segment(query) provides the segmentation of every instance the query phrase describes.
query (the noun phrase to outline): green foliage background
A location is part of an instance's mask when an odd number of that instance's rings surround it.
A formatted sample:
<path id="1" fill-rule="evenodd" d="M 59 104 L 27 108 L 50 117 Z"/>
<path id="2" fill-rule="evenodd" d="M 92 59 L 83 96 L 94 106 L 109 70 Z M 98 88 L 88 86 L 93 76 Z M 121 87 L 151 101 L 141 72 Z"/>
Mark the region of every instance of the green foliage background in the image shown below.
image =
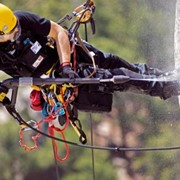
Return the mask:
<path id="1" fill-rule="evenodd" d="M 114 0 L 110 1 L 96 0 L 96 11 L 94 16 L 96 21 L 96 33 L 94 37 L 89 29 L 89 42 L 101 49 L 105 51 L 114 53 L 133 63 L 142 62 L 166 71 L 174 69 L 174 31 L 175 9 L 175 1 L 161 0 Z M 113 145 L 125 147 L 134 147 L 133 143 L 128 144 L 127 136 L 130 140 L 129 134 L 139 131 L 136 127 L 142 127 L 143 132 L 139 133 L 135 140 L 139 142 L 134 146 L 148 147 L 171 146 L 177 146 L 180 144 L 178 136 L 180 128 L 179 121 L 180 112 L 178 107 L 177 98 L 172 98 L 166 102 L 158 98 L 139 95 L 138 96 L 130 93 L 115 93 L 114 98 L 113 111 L 108 114 L 93 114 L 94 126 L 95 130 L 107 118 L 121 129 L 121 140 L 114 142 L 115 136 L 108 137 L 107 145 Z M 39 150 L 31 153 L 26 153 L 19 147 L 18 140 L 18 135 L 19 127 L 9 116 L 5 118 L 10 120 L 1 124 L 0 139 L 0 167 L 1 171 L 0 176 L 0 180 L 9 180 L 13 179 L 17 180 L 26 179 L 45 180 L 56 179 L 55 166 L 52 148 L 51 141 L 43 138 Z M 122 153 L 95 151 L 95 167 L 96 179 L 114 180 L 119 178 L 116 169 L 123 169 L 114 165 L 113 160 L 117 159 L 126 161 L 128 165 L 124 168 L 131 179 L 145 179 L 149 178 L 161 180 L 179 179 L 179 172 L 180 166 L 179 161 L 180 155 L 178 151 L 134 153 Z M 84 2 L 79 0 L 53 0 L 49 1 L 35 0 L 25 0 L 7 1 L 0 1 L 14 10 L 20 9 L 25 10 L 32 11 L 40 15 L 56 21 L 65 15 L 71 13 L 74 8 Z M 72 179 L 77 180 L 92 179 L 91 150 L 70 146 L 71 152 L 70 159 L 63 163 L 58 164 L 61 179 L 66 180 Z M 90 126 L 89 115 L 85 113 L 80 113 L 80 118 L 87 134 L 89 136 Z M 25 103 L 25 110 L 21 107 L 20 109 L 26 119 L 30 119 L 32 114 L 28 110 L 28 98 L 19 97 L 19 101 Z M 70 127 L 66 133 L 67 140 L 78 142 L 78 138 Z M 85 36 L 81 27 L 81 37 Z M 59 144 L 61 150 L 63 150 L 63 144 Z M 3 74 L 1 79 L 5 78 Z M 2 111 L 5 108 L 1 107 Z"/>

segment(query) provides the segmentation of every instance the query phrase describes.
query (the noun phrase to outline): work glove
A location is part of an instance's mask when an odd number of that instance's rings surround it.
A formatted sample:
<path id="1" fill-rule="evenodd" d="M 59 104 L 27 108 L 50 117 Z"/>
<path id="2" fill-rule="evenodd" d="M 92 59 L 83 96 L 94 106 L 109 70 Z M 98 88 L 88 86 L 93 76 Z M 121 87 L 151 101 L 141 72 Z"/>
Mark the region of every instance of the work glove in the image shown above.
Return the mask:
<path id="1" fill-rule="evenodd" d="M 8 88 L 2 85 L 0 85 L 0 103 L 4 103 L 3 102 L 5 99 L 8 92 Z"/>
<path id="2" fill-rule="evenodd" d="M 60 68 L 61 72 L 62 70 L 63 77 L 67 77 L 71 79 L 74 79 L 79 77 L 79 75 L 74 71 L 72 69 L 70 65 L 71 64 L 66 64 L 64 67 L 63 64 Z"/>

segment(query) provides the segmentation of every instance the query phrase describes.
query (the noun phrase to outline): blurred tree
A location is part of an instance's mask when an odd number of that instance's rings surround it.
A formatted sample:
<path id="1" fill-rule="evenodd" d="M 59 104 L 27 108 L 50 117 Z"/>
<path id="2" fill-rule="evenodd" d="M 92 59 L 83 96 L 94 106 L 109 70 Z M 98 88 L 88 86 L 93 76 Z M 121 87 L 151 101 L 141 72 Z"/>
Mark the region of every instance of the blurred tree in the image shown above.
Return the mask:
<path id="1" fill-rule="evenodd" d="M 174 20 L 175 0 L 170 1 L 152 0 L 138 0 L 134 1 L 118 0 L 109 1 L 99 0 L 96 2 L 96 11 L 95 15 L 97 32 L 95 36 L 92 36 L 89 29 L 89 41 L 100 49 L 117 54 L 133 63 L 140 62 L 146 62 L 151 65 L 159 67 L 163 69 L 168 70 L 173 68 L 173 42 Z M 102 120 L 102 114 L 95 116 L 94 120 L 97 125 L 108 117 L 110 121 L 115 121 L 121 132 L 122 137 L 115 141 L 113 135 L 106 139 L 108 145 L 119 145 L 124 147 L 137 146 L 154 146 L 175 145 L 178 141 L 174 141 L 178 131 L 179 110 L 177 109 L 177 105 L 167 101 L 165 102 L 155 98 L 146 97 L 141 95 L 137 96 L 127 93 L 118 93 L 115 95 L 113 108 L 117 113 L 105 115 Z M 18 145 L 18 130 L 12 121 L 1 125 L 0 138 L 0 154 L 1 160 L 0 165 L 2 179 L 12 179 L 18 176 L 27 179 L 34 177 L 34 179 L 45 179 L 50 177 L 56 178 L 51 142 L 50 140 L 45 141 L 39 150 L 29 154 L 23 152 Z M 140 176 L 145 178 L 150 176 L 155 179 L 176 179 L 179 175 L 178 171 L 179 167 L 178 163 L 179 157 L 179 153 L 175 152 L 171 154 L 167 153 L 130 153 L 126 152 L 120 153 L 111 153 L 111 159 L 108 152 L 95 152 L 95 166 L 97 179 L 116 179 L 115 170 L 111 163 L 120 158 L 120 163 L 117 168 L 122 169 L 122 167 L 127 170 L 127 174 L 133 179 Z M 7 2 L 3 0 L 1 2 L 6 4 L 15 10 L 20 9 L 32 11 L 56 21 L 68 13 L 69 14 L 73 9 L 85 1 L 75 0 L 64 0 L 60 1 L 54 0 L 49 1 L 35 0 L 27 1 L 19 0 Z M 91 175 L 91 153 L 86 149 L 80 149 L 75 147 L 71 147 L 71 156 L 69 160 L 62 164 L 58 164 L 62 179 L 92 179 Z M 84 114 L 80 113 L 80 118 L 87 133 L 89 132 L 89 124 L 87 121 L 88 117 Z M 67 132 L 68 140 L 76 141 L 76 136 L 72 130 Z M 27 114 L 26 107 L 23 111 L 24 115 L 28 119 L 31 114 Z M 83 28 L 81 28 L 81 34 L 83 38 Z M 120 171 L 122 175 L 126 171 Z M 60 147 L 64 146 L 60 143 Z M 132 136 L 135 139 L 131 140 Z"/>

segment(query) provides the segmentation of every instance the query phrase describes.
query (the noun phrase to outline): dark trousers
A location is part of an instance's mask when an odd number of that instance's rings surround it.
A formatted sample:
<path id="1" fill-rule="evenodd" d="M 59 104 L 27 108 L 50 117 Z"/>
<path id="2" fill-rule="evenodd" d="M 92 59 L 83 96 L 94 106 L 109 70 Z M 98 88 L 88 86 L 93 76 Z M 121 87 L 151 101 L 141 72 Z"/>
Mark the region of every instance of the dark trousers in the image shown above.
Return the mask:
<path id="1" fill-rule="evenodd" d="M 109 53 L 105 53 L 86 42 L 84 42 L 85 46 L 87 47 L 89 51 L 93 51 L 95 54 L 94 58 L 95 60 L 96 65 L 100 68 L 107 69 L 114 75 L 125 75 L 134 78 L 155 78 L 159 76 L 165 76 L 163 72 L 160 70 L 156 68 L 149 67 L 148 65 L 144 64 L 132 64 L 121 58 L 116 55 Z M 140 81 L 136 80 L 138 81 L 129 81 L 125 83 L 118 85 L 117 85 L 113 88 L 118 91 L 129 91 L 154 96 L 158 96 L 163 99 L 165 99 L 169 98 L 174 95 L 178 95 L 178 88 L 180 91 L 180 85 L 175 82 L 168 82 Z M 77 46 L 77 59 L 79 63 L 85 63 L 92 64 L 92 61 L 85 53 L 80 46 Z"/>
<path id="2" fill-rule="evenodd" d="M 138 72 L 138 70 L 136 66 L 135 65 L 128 62 L 121 58 L 116 55 L 110 53 L 106 53 L 96 48 L 88 43 L 84 41 L 84 45 L 88 48 L 89 51 L 93 51 L 95 54 L 94 58 L 95 60 L 96 65 L 100 68 L 108 69 L 112 69 L 119 68 L 123 67 L 132 71 Z M 77 58 L 80 63 L 87 63 L 92 64 L 92 61 L 86 54 L 80 46 L 77 46 Z"/>

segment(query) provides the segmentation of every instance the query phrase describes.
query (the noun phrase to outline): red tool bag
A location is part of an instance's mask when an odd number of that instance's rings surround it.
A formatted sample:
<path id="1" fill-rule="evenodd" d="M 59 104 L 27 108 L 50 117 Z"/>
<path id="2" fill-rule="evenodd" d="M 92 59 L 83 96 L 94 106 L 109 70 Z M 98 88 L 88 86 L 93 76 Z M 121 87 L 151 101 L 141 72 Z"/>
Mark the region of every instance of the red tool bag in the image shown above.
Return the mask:
<path id="1" fill-rule="evenodd" d="M 43 107 L 44 101 L 41 91 L 33 90 L 32 90 L 30 94 L 30 106 L 32 109 L 37 111 L 41 111 Z"/>

